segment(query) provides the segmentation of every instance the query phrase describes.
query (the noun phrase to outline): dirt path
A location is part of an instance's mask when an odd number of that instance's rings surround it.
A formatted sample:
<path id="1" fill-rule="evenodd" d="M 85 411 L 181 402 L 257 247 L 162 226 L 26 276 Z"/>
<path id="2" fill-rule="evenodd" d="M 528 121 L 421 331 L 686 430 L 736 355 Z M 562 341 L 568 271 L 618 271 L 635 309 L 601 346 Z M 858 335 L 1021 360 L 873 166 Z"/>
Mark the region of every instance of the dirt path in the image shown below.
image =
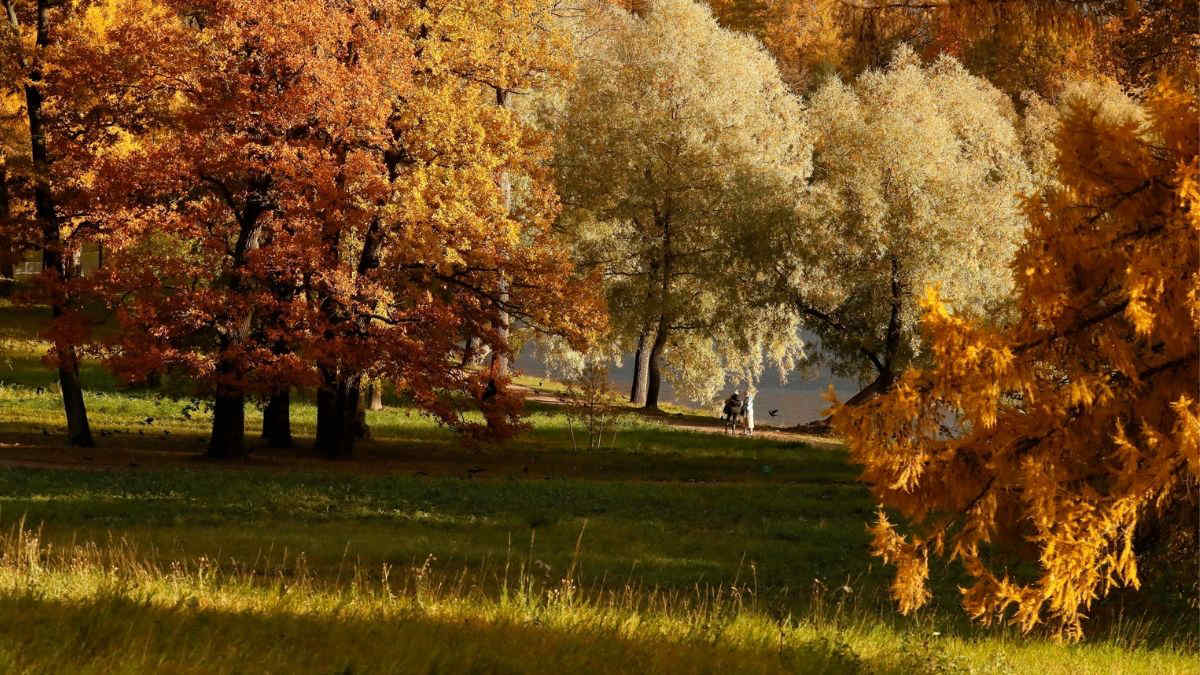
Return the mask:
<path id="1" fill-rule="evenodd" d="M 59 437 L 32 433 L 0 434 L 0 467 L 51 469 L 131 470 L 186 466 L 194 467 L 219 466 L 226 469 L 337 472 L 372 474 L 407 473 L 420 476 L 446 476 L 472 478 L 521 478 L 584 477 L 596 479 L 643 479 L 647 474 L 646 469 L 610 456 L 586 456 L 553 450 L 482 451 L 453 443 L 430 445 L 364 441 L 356 459 L 330 462 L 304 445 L 283 451 L 254 446 L 250 457 L 235 462 L 213 463 L 200 456 L 204 440 L 201 435 L 176 435 L 169 440 L 134 437 L 122 444 L 123 436 L 115 435 L 102 441 L 99 447 L 83 449 L 66 446 Z M 726 434 L 720 419 L 695 412 L 649 412 L 627 407 L 627 414 L 657 421 L 670 428 L 693 433 Z M 838 440 L 766 426 L 756 428 L 755 437 L 790 442 L 801 442 L 818 447 L 839 446 Z M 559 409 L 566 403 L 556 392 L 516 386 L 531 404 Z M 715 464 L 697 475 L 704 480 L 721 480 L 720 469 Z M 731 448 L 742 442 L 745 436 L 729 436 Z"/>
<path id="2" fill-rule="evenodd" d="M 720 418 L 694 413 L 647 412 L 639 408 L 627 407 L 629 414 L 657 420 L 674 429 L 692 432 L 716 434 L 727 434 L 724 425 Z M 801 433 L 767 425 L 756 425 L 754 437 L 786 441 L 797 441 L 819 446 L 837 446 L 841 444 L 835 437 Z M 514 389 L 527 392 L 525 401 L 551 406 L 561 407 L 566 405 L 565 399 L 551 392 L 514 385 Z M 730 436 L 732 441 L 743 436 Z"/>

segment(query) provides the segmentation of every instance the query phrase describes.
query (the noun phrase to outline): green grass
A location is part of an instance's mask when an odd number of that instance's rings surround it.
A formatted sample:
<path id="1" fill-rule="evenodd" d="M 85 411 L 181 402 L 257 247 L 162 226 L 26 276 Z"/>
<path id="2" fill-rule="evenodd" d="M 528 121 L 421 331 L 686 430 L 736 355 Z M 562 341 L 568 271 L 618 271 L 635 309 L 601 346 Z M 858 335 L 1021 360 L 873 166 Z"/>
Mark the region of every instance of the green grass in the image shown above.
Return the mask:
<path id="1" fill-rule="evenodd" d="M 957 607 L 956 570 L 936 569 L 933 605 L 911 617 L 897 616 L 887 595 L 889 571 L 868 555 L 866 527 L 875 505 L 840 447 L 788 440 L 730 438 L 668 427 L 680 411 L 658 418 L 628 415 L 606 450 L 585 452 L 573 448 L 566 417 L 554 406 L 530 406 L 532 431 L 506 446 L 472 446 L 391 398 L 386 410 L 368 413 L 373 435 L 353 462 L 326 463 L 308 451 L 315 410 L 302 398 L 292 412 L 301 447 L 281 452 L 257 448 L 248 462 L 220 465 L 197 460 L 211 418 L 178 388 L 128 391 L 90 362 L 83 368 L 89 413 L 101 447 L 84 451 L 62 447 L 63 424 L 52 374 L 37 360 L 41 346 L 31 337 L 37 313 L 0 313 L 0 498 L 0 551 L 0 670 L 7 672 L 1004 672 L 1195 672 L 1197 632 L 1186 579 L 1106 604 L 1078 646 L 971 624 Z"/>
<path id="2" fill-rule="evenodd" d="M 515 545 L 489 564 L 455 570 L 439 570 L 431 556 L 407 565 L 383 563 L 374 568 L 348 550 L 335 570 L 320 570 L 300 552 L 271 548 L 247 562 L 207 556 L 154 558 L 124 538 L 97 543 L 52 543 L 17 524 L 0 542 L 0 666 L 7 672 L 608 672 L 651 673 L 765 672 L 980 673 L 1191 673 L 1195 654 L 1177 647 L 1131 648 L 1112 641 L 1066 646 L 997 631 L 985 636 L 948 631 L 926 616 L 899 624 L 881 620 L 842 589 L 821 591 L 803 614 L 779 614 L 753 575 L 723 586 L 672 590 L 626 581 L 598 587 L 581 583 L 575 575 L 589 556 L 582 544 L 573 551 L 567 568 L 548 571 L 534 547 Z"/>

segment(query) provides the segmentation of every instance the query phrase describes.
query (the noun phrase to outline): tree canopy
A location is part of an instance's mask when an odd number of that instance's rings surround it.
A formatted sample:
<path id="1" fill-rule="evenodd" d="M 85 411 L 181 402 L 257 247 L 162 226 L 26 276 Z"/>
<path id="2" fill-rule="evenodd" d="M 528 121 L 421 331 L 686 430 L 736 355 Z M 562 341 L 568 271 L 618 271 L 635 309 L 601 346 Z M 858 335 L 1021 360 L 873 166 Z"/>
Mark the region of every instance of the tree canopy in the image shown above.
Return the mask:
<path id="1" fill-rule="evenodd" d="M 649 3 L 639 16 L 602 7 L 578 25 L 580 62 L 576 80 L 549 117 L 558 140 L 554 166 L 566 209 L 564 216 L 584 265 L 603 270 L 616 339 L 628 342 L 642 335 L 649 349 L 649 407 L 655 407 L 664 352 L 672 352 L 678 386 L 709 392 L 724 381 L 723 353 L 733 358 L 746 351 L 721 349 L 722 345 L 751 342 L 760 350 L 766 342 L 783 340 L 773 351 L 785 360 L 794 356 L 798 341 L 793 319 L 788 315 L 756 313 L 736 300 L 747 279 L 737 277 L 727 262 L 732 237 L 750 221 L 772 211 L 771 204 L 785 205 L 809 171 L 810 155 L 802 104 L 785 86 L 770 56 L 754 38 L 720 28 L 707 7 L 689 0 L 659 0 Z M 763 321 L 774 322 L 772 331 L 760 328 Z"/>
<path id="2" fill-rule="evenodd" d="M 842 407 L 835 420 L 882 505 L 899 512 L 910 525 L 901 529 L 882 511 L 873 532 L 875 553 L 898 568 L 893 593 L 906 613 L 924 604 L 931 555 L 958 559 L 975 582 L 963 590 L 963 605 L 973 616 L 990 621 L 1009 617 L 1026 631 L 1046 620 L 1071 637 L 1078 637 L 1086 611 L 1111 588 L 1139 585 L 1139 543 L 1154 520 L 1195 511 L 1195 482 L 1200 472 L 1200 413 L 1195 394 L 1200 375 L 1196 338 L 1200 328 L 1200 260 L 1195 243 L 1200 232 L 1200 167 L 1195 136 L 1196 96 L 1163 82 L 1138 104 L 1119 94 L 1105 100 L 1095 88 L 1075 88 L 1064 97 L 1055 138 L 1060 185 L 1032 198 L 1025 209 L 1031 225 L 1012 266 L 1018 319 L 1000 328 L 950 308 L 934 288 L 925 296 L 923 329 L 932 353 L 931 366 L 906 372 L 892 392 L 858 407 Z M 1005 569 L 1005 556 L 1021 540 L 1036 545 L 1037 573 L 1025 576 Z"/>
<path id="3" fill-rule="evenodd" d="M 1032 187 L 1011 102 L 1000 92 L 947 56 L 927 65 L 908 48 L 899 49 L 885 70 L 869 70 L 846 84 L 835 77 L 813 94 L 809 102 L 814 154 L 812 180 L 800 196 L 792 225 L 744 232 L 741 241 L 742 255 L 761 271 L 764 292 L 797 313 L 804 328 L 820 339 L 820 352 L 838 373 L 874 381 L 866 392 L 882 391 L 921 349 L 918 299 L 929 284 L 939 284 L 946 301 L 967 312 L 988 313 L 1002 305 L 1011 287 L 1006 269 L 1027 223 L 1019 199 Z"/>
<path id="4" fill-rule="evenodd" d="M 424 408 L 452 426 L 473 430 L 453 396 L 478 397 L 488 376 L 452 366 L 463 334 L 477 335 L 499 353 L 512 349 L 494 327 L 501 312 L 580 340 L 600 317 L 549 227 L 557 206 L 537 162 L 545 140 L 520 118 L 493 104 L 495 87 L 525 86 L 521 73 L 557 68 L 535 32 L 513 28 L 537 12 L 537 5 L 415 7 L 408 4 L 271 3 L 269 7 L 248 1 L 217 4 L 182 31 L 170 64 L 181 71 L 167 84 L 181 97 L 178 122 L 105 167 L 111 193 L 129 195 L 127 208 L 109 215 L 121 233 L 99 286 L 120 316 L 122 328 L 110 344 L 110 363 L 132 377 L 163 370 L 183 371 L 216 394 L 212 454 L 240 455 L 243 399 L 303 385 L 319 387 L 318 445 L 332 456 L 349 454 L 353 445 L 361 379 L 367 373 L 386 375 Z M 521 172 L 529 186 L 521 211 L 507 209 L 498 176 L 505 171 Z M 499 434 L 512 428 L 514 400 L 498 397 L 489 403 L 506 421 Z M 524 36 L 525 42 L 498 43 L 499 35 Z"/>

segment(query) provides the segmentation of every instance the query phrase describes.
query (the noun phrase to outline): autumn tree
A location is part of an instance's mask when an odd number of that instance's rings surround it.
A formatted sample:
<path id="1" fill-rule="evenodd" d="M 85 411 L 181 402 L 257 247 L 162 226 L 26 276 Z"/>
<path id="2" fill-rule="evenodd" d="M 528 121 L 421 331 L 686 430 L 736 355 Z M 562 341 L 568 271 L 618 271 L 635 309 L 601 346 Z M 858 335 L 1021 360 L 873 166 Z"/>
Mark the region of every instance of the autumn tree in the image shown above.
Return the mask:
<path id="1" fill-rule="evenodd" d="M 1196 84 L 1196 61 L 1200 54 L 1200 13 L 1183 0 L 1155 0 L 1133 3 L 1122 0 L 1009 0 L 1000 2 L 979 0 L 955 0 L 935 4 L 923 11 L 929 22 L 929 40 L 924 47 L 927 53 L 948 52 L 961 59 L 973 73 L 987 78 L 1003 90 L 1015 95 L 1028 90 L 1043 96 L 1055 96 L 1073 79 L 1103 76 L 1117 79 L 1130 87 L 1145 87 L 1153 82 L 1153 78 L 1163 72 Z"/>
<path id="2" fill-rule="evenodd" d="M 829 362 L 834 372 L 869 382 L 854 402 L 886 389 L 922 349 L 918 324 L 918 299 L 928 283 L 939 282 L 947 302 L 965 312 L 986 313 L 1003 303 L 1011 287 L 1006 270 L 1027 221 L 1020 207 L 1020 193 L 1029 187 L 1029 177 L 1009 100 L 1004 95 L 946 56 L 926 66 L 910 49 L 899 49 L 886 70 L 869 70 L 848 84 L 832 79 L 809 99 L 814 153 L 813 177 L 789 226 L 745 230 L 739 240 L 743 258 L 755 261 L 769 280 L 762 284 L 766 294 L 800 314 L 803 326 L 820 340 L 820 351 L 813 354 Z"/>
<path id="3" fill-rule="evenodd" d="M 162 369 L 186 373 L 215 397 L 210 456 L 229 457 L 244 453 L 244 407 L 247 396 L 272 396 L 290 385 L 318 388 L 318 447 L 332 458 L 350 455 L 358 431 L 362 378 L 383 375 L 411 394 L 417 404 L 457 428 L 473 429 L 463 416 L 463 402 L 483 391 L 477 375 L 453 365 L 466 324 L 476 325 L 497 354 L 510 349 L 493 328 L 501 311 L 549 329 L 578 318 L 577 340 L 598 316 L 548 227 L 554 196 L 543 187 L 531 189 L 523 211 L 505 209 L 498 176 L 508 167 L 534 179 L 539 137 L 491 100 L 462 67 L 475 63 L 507 64 L 491 46 L 488 18 L 519 7 L 473 5 L 473 12 L 431 3 L 265 3 L 243 0 L 185 7 L 189 21 L 165 64 L 180 100 L 176 123 L 107 166 L 110 194 L 128 195 L 128 205 L 111 216 L 124 224 L 122 244 L 101 279 L 122 323 L 109 362 L 129 376 Z M 510 428 L 515 427 L 515 400 L 500 396 L 486 403 Z M 499 278 L 512 285 L 506 298 L 499 290 Z"/>
<path id="4" fill-rule="evenodd" d="M 1128 86 L 1142 88 L 1152 85 L 1156 78 L 1165 75 L 1173 78 L 1192 90 L 1200 86 L 1200 12 L 1187 0 L 1145 0 L 1135 3 L 1108 0 L 1104 4 L 1106 11 L 1101 37 L 1110 47 L 1117 78 Z"/>
<path id="5" fill-rule="evenodd" d="M 12 289 L 11 287 L 15 280 L 15 265 L 25 249 L 12 235 L 19 229 L 13 225 L 14 212 L 10 195 L 8 163 L 7 154 L 0 155 L 0 231 L 5 233 L 0 244 L 0 295 L 7 295 Z M 0 142 L 0 147 L 12 147 L 6 143 Z"/>
<path id="6" fill-rule="evenodd" d="M 762 40 L 768 20 L 771 4 L 762 0 L 711 0 L 709 4 L 720 24 L 728 29 L 748 34 Z"/>
<path id="7" fill-rule="evenodd" d="M 907 43 L 928 59 L 946 53 L 960 60 L 971 73 L 985 78 L 1014 97 L 1029 89 L 1044 97 L 1056 95 L 1071 78 L 1104 75 L 1116 77 L 1131 86 L 1143 86 L 1162 70 L 1196 83 L 1195 65 L 1200 47 L 1200 16 L 1185 0 L 1158 0 L 1134 3 L 1118 0 L 786 0 L 761 4 L 745 0 L 709 0 L 723 25 L 759 36 L 776 57 L 786 80 L 798 91 L 817 87 L 830 73 L 851 78 L 867 68 L 884 66 L 899 43 Z"/>
<path id="8" fill-rule="evenodd" d="M 88 333 L 88 320 L 80 310 L 80 284 L 75 261 L 84 242 L 102 240 L 108 233 L 99 223 L 105 195 L 94 184 L 96 162 L 135 130 L 144 130 L 157 124 L 167 100 L 150 83 L 145 54 L 162 45 L 156 26 L 163 13 L 159 7 L 143 0 L 110 0 L 106 2 L 65 2 L 4 0 L 4 21 L 0 30 L 0 108 L 5 110 L 0 137 L 0 163 L 4 163 L 0 229 L 0 248 L 7 257 L 30 249 L 41 253 L 42 271 L 27 300 L 49 306 L 52 320 L 46 331 L 51 347 L 46 360 L 56 366 L 71 444 L 85 446 L 93 445 L 79 374 L 79 348 Z"/>
<path id="9" fill-rule="evenodd" d="M 773 2 L 758 2 L 754 0 L 708 0 L 723 26 L 755 36 L 762 40 L 777 61 L 783 78 L 796 91 L 808 91 L 831 75 L 852 77 L 868 68 L 885 66 L 892 52 L 901 44 L 925 44 L 930 34 L 929 3 L 919 2 L 914 3 L 834 0 L 780 0 Z"/>
<path id="10" fill-rule="evenodd" d="M 369 367 L 393 379 L 422 405 L 452 427 L 503 438 L 517 429 L 518 396 L 504 389 L 512 348 L 508 333 L 511 322 L 565 336 L 576 345 L 600 323 L 603 313 L 581 279 L 575 279 L 567 252 L 551 227 L 558 206 L 545 165 L 549 139 L 511 106 L 508 100 L 565 73 L 561 41 L 552 24 L 547 2 L 427 3 L 401 15 L 412 50 L 412 90 L 394 100 L 381 157 L 387 169 L 386 197 L 367 223 L 359 244 L 351 244 L 350 268 L 344 262 L 345 241 L 327 247 L 323 271 L 314 271 L 314 279 L 322 279 L 319 342 L 312 347 L 337 357 L 320 361 L 328 416 L 319 409 L 318 445 L 335 457 L 351 453 L 361 376 Z M 474 373 L 468 359 L 454 358 L 464 336 L 469 344 L 491 351 L 491 368 Z M 466 421 L 452 394 L 472 395 L 484 410 L 486 430 Z"/>
<path id="11" fill-rule="evenodd" d="M 567 209 L 561 224 L 572 233 L 578 257 L 585 266 L 603 271 L 615 341 L 638 348 L 639 378 L 646 382 L 645 407 L 656 409 L 668 352 L 677 366 L 673 384 L 710 390 L 724 381 L 721 354 L 737 356 L 712 340 L 727 344 L 755 332 L 747 324 L 784 323 L 780 330 L 755 333 L 795 347 L 799 340 L 787 313 L 766 316 L 730 300 L 745 280 L 734 277 L 725 263 L 731 233 L 745 226 L 745 220 L 770 211 L 771 199 L 788 201 L 808 172 L 809 156 L 800 101 L 787 91 L 771 59 L 755 39 L 719 27 L 707 7 L 689 0 L 658 0 L 638 16 L 614 10 L 599 11 L 577 25 L 580 58 L 577 79 L 548 116 L 558 138 L 555 162 L 559 187 Z"/>
<path id="12" fill-rule="evenodd" d="M 15 278 L 15 265 L 25 252 L 24 228 L 17 224 L 18 212 L 14 206 L 10 182 L 14 177 L 9 165 L 29 145 L 23 132 L 27 133 L 28 125 L 23 121 L 21 98 L 15 89 L 0 92 L 0 295 L 7 295 L 12 289 Z M 0 79 L 12 82 L 20 81 L 21 74 L 16 62 L 6 64 L 13 72 L 0 69 Z"/>
<path id="13" fill-rule="evenodd" d="M 1031 225 L 1011 269 L 1017 297 L 1017 320 L 998 327 L 952 310 L 934 285 L 927 292 L 923 327 L 933 359 L 928 367 L 907 371 L 891 392 L 859 407 L 841 407 L 834 420 L 882 505 L 904 517 L 902 528 L 882 512 L 873 530 L 875 554 L 897 567 L 893 593 L 905 613 L 920 607 L 930 597 L 925 586 L 932 555 L 959 561 L 975 582 L 963 589 L 963 605 L 972 616 L 988 622 L 1009 618 L 1027 632 L 1042 621 L 1075 639 L 1092 604 L 1116 587 L 1139 587 L 1139 540 L 1147 527 L 1176 528 L 1166 509 L 1183 501 L 1182 513 L 1195 513 L 1196 480 L 1200 472 L 1200 408 L 1195 393 L 1200 374 L 1196 337 L 1200 329 L 1200 169 L 1195 132 L 1196 96 L 1164 82 L 1139 103 L 1128 100 L 1116 88 L 1078 87 L 1064 95 L 1057 134 L 1059 186 L 1033 196 L 1025 210 Z M 1028 575 L 1005 570 L 1007 556 L 1029 549 L 1037 571 Z"/>
<path id="14" fill-rule="evenodd" d="M 71 6 L 53 8 L 44 0 L 18 7 L 14 0 L 5 3 L 6 22 L 3 41 L 6 80 L 13 88 L 3 94 L 19 93 L 21 100 L 18 114 L 28 146 L 28 153 L 15 154 L 14 159 L 27 159 L 25 182 L 29 206 L 13 208 L 10 190 L 10 147 L 5 153 L 3 221 L 6 255 L 30 248 L 42 253 L 41 298 L 49 305 L 54 323 L 52 345 L 48 358 L 56 364 L 70 443 L 79 446 L 94 446 L 79 377 L 78 354 L 78 330 L 71 330 L 65 321 L 72 309 L 70 284 L 74 271 L 71 261 L 71 220 L 62 213 L 62 191 L 78 178 L 65 163 L 63 117 L 55 114 L 55 96 L 71 86 L 70 76 L 47 81 L 48 59 L 52 59 L 56 41 L 69 39 L 71 24 L 77 23 L 79 10 Z"/>
<path id="15" fill-rule="evenodd" d="M 185 373 L 215 397 L 209 455 L 229 458 L 244 453 L 244 408 L 247 396 L 270 397 L 267 417 L 277 425 L 267 433 L 278 443 L 286 432 L 288 387 L 317 383 L 310 355 L 300 352 L 316 326 L 304 292 L 328 235 L 323 226 L 358 234 L 370 210 L 357 205 L 378 203 L 387 180 L 370 153 L 384 142 L 393 99 L 408 80 L 403 45 L 388 28 L 395 9 L 357 4 L 337 7 L 320 3 L 247 3 L 180 3 L 172 43 L 159 52 L 161 80 L 178 98 L 171 126 L 110 161 L 105 172 L 110 194 L 127 197 L 110 215 L 121 235 L 110 254 L 113 262 L 100 278 L 101 289 L 114 305 L 122 328 L 110 349 L 110 364 L 129 378 L 162 371 Z"/>

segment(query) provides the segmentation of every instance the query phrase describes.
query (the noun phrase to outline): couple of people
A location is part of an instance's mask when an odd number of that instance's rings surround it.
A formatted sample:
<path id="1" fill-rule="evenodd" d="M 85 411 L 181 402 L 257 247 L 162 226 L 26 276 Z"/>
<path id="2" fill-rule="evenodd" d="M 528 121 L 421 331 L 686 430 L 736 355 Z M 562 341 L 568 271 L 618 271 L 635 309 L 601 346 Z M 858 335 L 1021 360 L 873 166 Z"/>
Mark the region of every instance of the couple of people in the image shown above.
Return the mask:
<path id="1" fill-rule="evenodd" d="M 753 399 L 751 394 L 748 390 L 741 398 L 735 390 L 725 401 L 723 409 L 723 419 L 725 423 L 725 429 L 727 433 L 736 433 L 739 426 L 747 436 L 753 436 L 754 426 Z"/>

